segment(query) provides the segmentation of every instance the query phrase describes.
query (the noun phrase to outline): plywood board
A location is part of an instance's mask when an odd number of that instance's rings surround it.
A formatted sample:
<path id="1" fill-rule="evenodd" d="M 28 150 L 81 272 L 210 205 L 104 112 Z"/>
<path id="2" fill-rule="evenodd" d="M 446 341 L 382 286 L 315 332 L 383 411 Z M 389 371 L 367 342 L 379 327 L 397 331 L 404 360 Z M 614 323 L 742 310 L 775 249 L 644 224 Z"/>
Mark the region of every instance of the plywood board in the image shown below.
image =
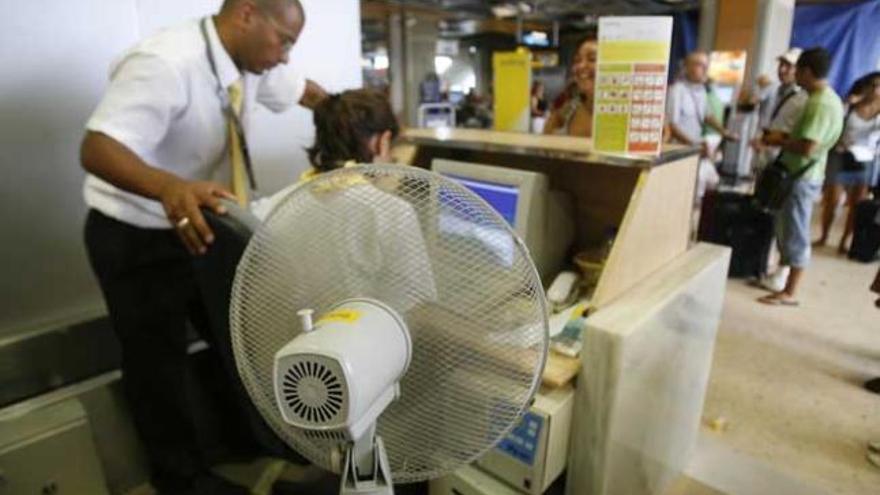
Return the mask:
<path id="1" fill-rule="evenodd" d="M 688 246 L 698 161 L 696 155 L 663 166 L 643 171 L 639 178 L 593 298 L 593 304 L 599 309 L 685 251 Z"/>

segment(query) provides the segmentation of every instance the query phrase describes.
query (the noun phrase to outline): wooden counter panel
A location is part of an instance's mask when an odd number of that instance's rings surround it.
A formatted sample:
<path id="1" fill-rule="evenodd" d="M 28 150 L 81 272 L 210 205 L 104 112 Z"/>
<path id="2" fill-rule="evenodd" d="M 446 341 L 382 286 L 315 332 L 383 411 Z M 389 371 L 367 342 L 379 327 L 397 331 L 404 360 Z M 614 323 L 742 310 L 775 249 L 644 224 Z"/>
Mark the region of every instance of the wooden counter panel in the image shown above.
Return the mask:
<path id="1" fill-rule="evenodd" d="M 698 163 L 698 158 L 693 156 L 662 167 L 644 171 L 637 184 L 628 208 L 593 298 L 593 304 L 597 307 L 602 307 L 687 250 L 689 242 L 693 201 Z"/>

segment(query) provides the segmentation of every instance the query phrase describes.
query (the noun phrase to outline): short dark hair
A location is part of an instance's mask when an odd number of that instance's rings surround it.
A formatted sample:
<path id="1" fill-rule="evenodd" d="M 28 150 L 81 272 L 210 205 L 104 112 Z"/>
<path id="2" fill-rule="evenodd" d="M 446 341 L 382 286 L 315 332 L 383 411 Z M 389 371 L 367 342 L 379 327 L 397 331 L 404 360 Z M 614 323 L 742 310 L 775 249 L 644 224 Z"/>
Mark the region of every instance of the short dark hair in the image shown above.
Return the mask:
<path id="1" fill-rule="evenodd" d="M 307 150 L 310 162 L 320 173 L 342 167 L 346 161 L 353 160 L 363 164 L 372 161 L 373 156 L 368 147 L 369 138 L 389 130 L 395 138 L 400 130 L 387 97 L 378 91 L 366 89 L 359 89 L 331 95 L 323 100 L 314 110 L 313 119 L 315 127 L 315 144 Z"/>
<path id="2" fill-rule="evenodd" d="M 274 12 L 281 8 L 292 6 L 297 9 L 304 23 L 305 21 L 305 12 L 304 8 L 299 0 L 252 0 L 256 6 L 264 11 L 270 11 Z M 224 0 L 221 9 L 222 10 L 230 8 L 243 0 Z"/>
<path id="3" fill-rule="evenodd" d="M 873 81 L 867 76 L 862 76 L 855 81 L 850 88 L 846 95 L 848 97 L 855 96 L 859 96 L 867 90 L 868 86 L 872 84 Z"/>
<path id="4" fill-rule="evenodd" d="M 819 47 L 813 47 L 802 52 L 797 62 L 797 67 L 805 68 L 810 70 L 814 77 L 821 79 L 826 78 L 829 72 L 831 64 L 831 58 L 830 54 L 825 48 Z"/>

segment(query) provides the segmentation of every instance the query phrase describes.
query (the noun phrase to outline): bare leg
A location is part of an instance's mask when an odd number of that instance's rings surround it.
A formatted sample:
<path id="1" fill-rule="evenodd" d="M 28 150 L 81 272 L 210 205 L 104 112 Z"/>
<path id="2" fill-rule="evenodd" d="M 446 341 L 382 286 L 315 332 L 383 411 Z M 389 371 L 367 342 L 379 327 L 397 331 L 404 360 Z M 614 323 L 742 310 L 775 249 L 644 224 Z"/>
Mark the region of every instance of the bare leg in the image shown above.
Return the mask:
<path id="1" fill-rule="evenodd" d="M 776 292 L 759 298 L 758 301 L 765 304 L 776 305 L 797 306 L 799 303 L 795 296 L 804 271 L 803 267 L 790 267 L 790 271 L 784 289 L 780 292 Z"/>
<path id="2" fill-rule="evenodd" d="M 840 185 L 831 184 L 824 187 L 822 203 L 821 235 L 819 239 L 814 242 L 814 246 L 824 246 L 827 242 L 830 230 L 836 215 L 836 211 L 843 189 Z"/>
<path id="3" fill-rule="evenodd" d="M 795 183 L 790 196 L 777 214 L 777 227 L 780 237 L 780 250 L 784 262 L 791 265 L 790 271 L 783 290 L 758 299 L 762 303 L 772 305 L 797 306 L 799 304 L 796 298 L 798 288 L 805 269 L 809 262 L 810 256 L 810 223 L 814 202 L 819 192 L 819 188 L 804 180 L 800 180 Z"/>
<path id="4" fill-rule="evenodd" d="M 804 268 L 800 267 L 791 267 L 790 273 L 783 294 L 789 298 L 794 299 L 800 282 L 802 278 L 804 272 Z"/>
<path id="5" fill-rule="evenodd" d="M 865 199 L 868 194 L 868 187 L 865 185 L 859 185 L 848 188 L 847 195 L 847 213 L 845 226 L 843 235 L 841 238 L 838 249 L 839 253 L 844 254 L 848 251 L 848 245 L 852 234 L 854 230 L 854 226 L 856 210 L 858 203 Z"/>

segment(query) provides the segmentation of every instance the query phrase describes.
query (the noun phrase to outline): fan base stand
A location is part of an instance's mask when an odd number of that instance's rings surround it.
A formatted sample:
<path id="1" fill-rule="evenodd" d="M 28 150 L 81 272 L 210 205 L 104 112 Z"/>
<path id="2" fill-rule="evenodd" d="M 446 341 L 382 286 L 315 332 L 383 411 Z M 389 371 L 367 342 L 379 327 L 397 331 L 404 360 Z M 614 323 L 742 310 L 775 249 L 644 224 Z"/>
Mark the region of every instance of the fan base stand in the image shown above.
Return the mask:
<path id="1" fill-rule="evenodd" d="M 357 456 L 358 445 L 353 445 L 347 450 L 345 463 L 340 488 L 339 495 L 394 495 L 394 490 L 388 460 L 381 437 L 369 435 L 373 438 L 372 447 L 364 456 Z M 363 474 L 362 469 L 365 464 L 372 467 L 370 474 Z"/>

